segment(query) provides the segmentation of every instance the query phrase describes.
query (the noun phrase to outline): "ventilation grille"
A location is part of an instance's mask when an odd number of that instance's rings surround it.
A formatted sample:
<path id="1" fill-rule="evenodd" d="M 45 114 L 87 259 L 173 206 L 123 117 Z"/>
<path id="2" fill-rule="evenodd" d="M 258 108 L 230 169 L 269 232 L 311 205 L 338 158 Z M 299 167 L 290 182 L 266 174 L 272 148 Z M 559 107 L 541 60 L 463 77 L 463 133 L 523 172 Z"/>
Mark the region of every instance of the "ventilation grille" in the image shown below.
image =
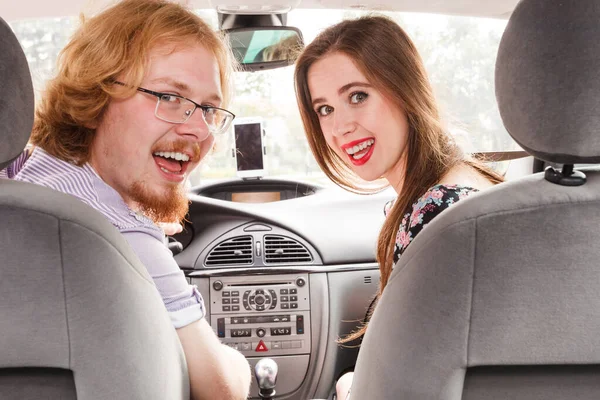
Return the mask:
<path id="1" fill-rule="evenodd" d="M 291 263 L 312 262 L 312 256 L 306 247 L 297 241 L 288 237 L 272 235 L 265 235 L 264 239 L 265 247 L 265 264 L 278 264 Z"/>
<path id="2" fill-rule="evenodd" d="M 369 284 L 372 283 L 372 279 L 371 276 L 365 276 L 364 278 L 364 282 L 365 284 Z"/>
<path id="3" fill-rule="evenodd" d="M 206 266 L 226 266 L 249 265 L 253 264 L 253 259 L 252 236 L 239 236 L 224 241 L 215 246 L 209 253 L 205 261 Z"/>

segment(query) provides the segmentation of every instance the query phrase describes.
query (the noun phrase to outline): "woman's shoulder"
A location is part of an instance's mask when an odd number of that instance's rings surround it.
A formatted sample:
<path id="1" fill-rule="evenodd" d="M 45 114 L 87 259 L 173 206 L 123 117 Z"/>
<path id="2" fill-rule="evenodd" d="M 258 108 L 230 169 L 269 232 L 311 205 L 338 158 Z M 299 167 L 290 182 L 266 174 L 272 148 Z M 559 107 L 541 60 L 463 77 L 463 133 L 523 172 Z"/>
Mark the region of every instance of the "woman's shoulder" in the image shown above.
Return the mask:
<path id="1" fill-rule="evenodd" d="M 433 211 L 433 208 L 440 210 L 467 196 L 472 193 L 479 191 L 478 189 L 470 186 L 455 184 L 446 184 L 440 183 L 431 187 L 412 204 L 410 209 L 414 212 L 416 210 L 421 210 L 427 207 L 429 211 Z M 396 201 L 396 199 L 387 202 L 384 206 L 384 214 L 387 215 Z"/>
<path id="2" fill-rule="evenodd" d="M 458 184 L 451 184 L 439 183 L 431 187 L 413 204 L 413 208 L 416 206 L 421 206 L 429 202 L 430 200 L 437 204 L 442 202 L 438 200 L 448 198 L 458 198 L 459 199 L 465 197 L 474 192 L 479 192 L 477 188 L 470 186 Z"/>
<path id="3" fill-rule="evenodd" d="M 479 190 L 469 186 L 465 186 L 457 184 L 436 184 L 428 189 L 426 192 L 413 203 L 409 218 L 411 228 L 419 224 L 423 224 L 425 219 L 429 220 L 456 202 L 466 197 L 472 193 L 476 192 Z"/>
<path id="4" fill-rule="evenodd" d="M 438 215 L 455 203 L 473 193 L 478 192 L 477 188 L 456 184 L 436 184 L 430 188 L 412 204 L 412 208 L 403 216 L 399 228 L 396 239 L 396 245 L 394 255 L 394 261 L 396 262 L 405 249 L 425 226 Z"/>

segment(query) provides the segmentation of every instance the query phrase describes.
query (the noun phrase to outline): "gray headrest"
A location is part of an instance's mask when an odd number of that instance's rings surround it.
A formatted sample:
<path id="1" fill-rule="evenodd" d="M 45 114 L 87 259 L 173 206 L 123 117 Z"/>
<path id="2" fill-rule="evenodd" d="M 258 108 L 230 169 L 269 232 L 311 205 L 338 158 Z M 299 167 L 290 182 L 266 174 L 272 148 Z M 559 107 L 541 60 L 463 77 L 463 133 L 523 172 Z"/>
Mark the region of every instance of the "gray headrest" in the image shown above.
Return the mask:
<path id="1" fill-rule="evenodd" d="M 31 77 L 26 57 L 16 37 L 6 22 L 0 18 L 0 144 L 0 169 L 5 168 L 13 159 L 17 157 L 24 148 L 30 136 L 34 115 L 34 95 Z"/>
<path id="2" fill-rule="evenodd" d="M 497 59 L 495 80 L 497 101 L 502 119 L 509 134 L 527 151 L 542 160 L 565 164 L 600 162 L 600 2 L 596 0 L 522 0 L 512 14 L 501 41 Z"/>

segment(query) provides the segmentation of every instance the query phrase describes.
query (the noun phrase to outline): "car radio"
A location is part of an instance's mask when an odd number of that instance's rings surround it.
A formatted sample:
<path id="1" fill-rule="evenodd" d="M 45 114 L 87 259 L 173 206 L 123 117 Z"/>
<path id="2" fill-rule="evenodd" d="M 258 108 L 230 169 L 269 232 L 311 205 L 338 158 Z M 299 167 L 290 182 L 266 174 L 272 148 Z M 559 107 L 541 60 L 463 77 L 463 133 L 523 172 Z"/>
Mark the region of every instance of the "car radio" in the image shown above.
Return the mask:
<path id="1" fill-rule="evenodd" d="M 310 354 L 310 307 L 308 274 L 294 274 L 295 275 L 247 276 L 210 278 L 210 303 L 211 325 L 222 342 L 240 351 L 246 356 Z"/>

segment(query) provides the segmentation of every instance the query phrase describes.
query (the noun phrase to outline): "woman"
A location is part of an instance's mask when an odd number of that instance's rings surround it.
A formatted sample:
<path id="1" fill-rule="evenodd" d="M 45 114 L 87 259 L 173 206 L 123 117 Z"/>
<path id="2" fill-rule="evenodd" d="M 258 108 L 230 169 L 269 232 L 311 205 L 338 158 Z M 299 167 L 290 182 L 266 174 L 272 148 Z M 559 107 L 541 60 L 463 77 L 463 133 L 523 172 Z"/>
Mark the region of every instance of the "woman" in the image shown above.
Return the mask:
<path id="1" fill-rule="evenodd" d="M 365 181 L 374 181 L 382 177 L 394 189 L 398 196 L 393 203 L 386 205 L 386 219 L 378 240 L 377 254 L 381 275 L 378 299 L 384 290 L 395 263 L 413 239 L 428 222 L 453 203 L 473 193 L 502 181 L 502 177 L 477 162 L 466 157 L 443 128 L 437 107 L 423 63 L 413 43 L 404 31 L 393 20 L 380 16 L 368 16 L 353 20 L 344 21 L 325 30 L 306 48 L 298 59 L 295 72 L 295 87 L 301 115 L 311 149 L 322 170 L 337 184 L 346 189 L 360 193 L 373 192 L 359 185 L 357 177 Z M 352 376 L 347 374 L 338 381 L 338 398 L 345 399 Z M 366 324 L 339 342 L 344 343 L 362 337 L 366 330 Z"/>

